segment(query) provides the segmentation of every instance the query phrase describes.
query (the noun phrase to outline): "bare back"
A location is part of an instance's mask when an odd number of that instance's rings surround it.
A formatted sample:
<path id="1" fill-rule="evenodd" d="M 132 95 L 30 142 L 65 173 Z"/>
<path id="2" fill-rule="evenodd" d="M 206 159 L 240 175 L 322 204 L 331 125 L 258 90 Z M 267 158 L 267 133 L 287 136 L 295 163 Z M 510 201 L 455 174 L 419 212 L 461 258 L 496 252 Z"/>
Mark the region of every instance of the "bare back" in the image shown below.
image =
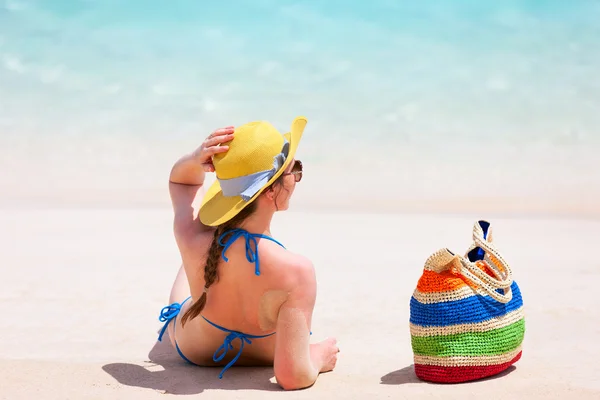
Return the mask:
<path id="1" fill-rule="evenodd" d="M 295 281 L 294 273 L 298 265 L 309 265 L 309 261 L 283 248 L 278 244 L 266 239 L 258 239 L 258 254 L 260 275 L 255 274 L 256 265 L 247 260 L 245 239 L 241 236 L 227 249 L 226 256 L 229 261 L 220 260 L 218 268 L 218 280 L 210 287 L 202 317 L 188 321 L 183 328 L 178 320 L 176 338 L 181 349 L 191 361 L 201 365 L 214 365 L 213 355 L 228 334 L 212 326 L 204 318 L 224 328 L 257 336 L 267 335 L 276 332 L 278 316 L 281 306 L 288 298 Z M 189 286 L 189 292 L 173 293 L 173 301 L 181 302 L 191 294 L 192 298 L 184 306 L 183 313 L 197 299 L 202 295 L 204 288 L 204 267 L 207 253 L 213 237 L 213 231 L 207 231 L 190 238 L 179 238 L 178 242 L 185 242 L 189 240 L 189 244 L 182 243 L 181 249 L 183 265 Z M 252 340 L 252 346 L 247 346 L 236 364 L 245 365 L 260 363 L 273 364 L 276 334 L 268 337 Z M 225 364 L 237 354 L 240 343 L 233 343 L 234 349 L 219 364 Z"/>

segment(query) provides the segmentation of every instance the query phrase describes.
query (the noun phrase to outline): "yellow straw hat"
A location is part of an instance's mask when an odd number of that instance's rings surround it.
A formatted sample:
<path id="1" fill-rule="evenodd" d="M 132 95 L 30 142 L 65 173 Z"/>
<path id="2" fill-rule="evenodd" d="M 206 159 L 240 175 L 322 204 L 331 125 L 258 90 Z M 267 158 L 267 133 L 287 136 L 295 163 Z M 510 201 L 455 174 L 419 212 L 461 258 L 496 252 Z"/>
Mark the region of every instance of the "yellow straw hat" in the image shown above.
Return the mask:
<path id="1" fill-rule="evenodd" d="M 203 199 L 199 212 L 199 217 L 202 223 L 209 226 L 216 226 L 228 221 L 259 196 L 262 191 L 273 183 L 286 169 L 293 159 L 307 122 L 306 117 L 296 117 L 292 123 L 290 132 L 282 134 L 267 121 L 257 121 L 248 123 L 234 129 L 234 139 L 224 144 L 230 146 L 227 152 L 213 155 L 213 163 L 217 179 L 209 189 Z"/>

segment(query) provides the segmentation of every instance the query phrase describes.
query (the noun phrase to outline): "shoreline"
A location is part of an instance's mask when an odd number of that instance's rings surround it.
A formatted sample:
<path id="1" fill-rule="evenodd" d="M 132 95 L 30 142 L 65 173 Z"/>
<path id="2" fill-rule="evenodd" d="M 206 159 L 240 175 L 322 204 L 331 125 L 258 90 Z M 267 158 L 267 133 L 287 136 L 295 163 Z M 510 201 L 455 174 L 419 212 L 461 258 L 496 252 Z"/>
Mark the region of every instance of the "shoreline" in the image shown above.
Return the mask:
<path id="1" fill-rule="evenodd" d="M 369 200 L 365 200 L 361 206 L 350 202 L 335 204 L 303 201 L 299 204 L 292 204 L 287 212 L 316 214 L 387 215 L 405 216 L 410 215 L 424 215 L 470 217 L 485 219 L 493 218 L 512 219 L 547 219 L 600 220 L 600 199 L 594 204 L 585 205 L 577 204 L 566 204 L 560 201 L 551 202 L 543 205 L 529 199 L 512 198 L 508 201 L 503 202 L 497 198 L 493 200 L 451 199 L 441 200 L 419 199 L 392 202 L 387 200 L 379 201 L 370 198 L 370 206 L 365 206 Z M 21 201 L 0 202 L 0 211 L 14 211 L 30 210 L 34 211 L 73 210 L 83 211 L 104 210 L 164 210 L 170 212 L 171 208 L 170 203 L 153 201 L 143 202 L 136 202 L 132 201 L 120 204 L 116 202 L 91 202 L 65 203 L 45 202 L 38 200 L 29 199 Z"/>

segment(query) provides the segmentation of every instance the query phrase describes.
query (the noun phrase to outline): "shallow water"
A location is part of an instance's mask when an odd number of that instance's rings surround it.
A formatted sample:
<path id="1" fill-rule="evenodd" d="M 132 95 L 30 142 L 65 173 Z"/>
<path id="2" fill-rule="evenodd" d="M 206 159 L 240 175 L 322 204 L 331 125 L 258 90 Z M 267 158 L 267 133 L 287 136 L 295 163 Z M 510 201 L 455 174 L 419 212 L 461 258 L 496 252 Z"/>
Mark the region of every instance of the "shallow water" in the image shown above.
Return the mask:
<path id="1" fill-rule="evenodd" d="M 131 187 L 161 188 L 172 160 L 198 145 L 213 128 L 265 118 L 284 131 L 295 115 L 306 115 L 310 121 L 299 152 L 314 174 L 328 175 L 328 185 L 348 185 L 348 179 L 334 179 L 356 168 L 382 185 L 410 184 L 423 192 L 452 187 L 452 181 L 470 175 L 483 180 L 490 172 L 505 183 L 500 191 L 541 193 L 550 186 L 562 191 L 600 190 L 600 112 L 600 51 L 600 3 L 591 0 L 474 2 L 465 0 L 420 2 L 378 0 L 373 2 L 311 1 L 237 1 L 208 3 L 189 0 L 75 1 L 42 1 L 0 0 L 0 153 L 1 183 L 17 198 L 37 195 L 23 185 L 33 178 L 46 194 L 82 186 L 76 198 L 85 199 L 107 190 L 126 190 Z M 52 198 L 59 203 L 67 194 Z"/>

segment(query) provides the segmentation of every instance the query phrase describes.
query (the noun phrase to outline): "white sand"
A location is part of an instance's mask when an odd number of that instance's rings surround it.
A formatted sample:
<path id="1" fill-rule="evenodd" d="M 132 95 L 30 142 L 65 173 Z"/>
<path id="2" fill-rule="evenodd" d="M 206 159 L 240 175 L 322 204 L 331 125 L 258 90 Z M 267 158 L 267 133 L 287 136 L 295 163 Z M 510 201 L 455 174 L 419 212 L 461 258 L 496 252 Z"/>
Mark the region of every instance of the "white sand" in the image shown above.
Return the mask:
<path id="1" fill-rule="evenodd" d="M 600 229 L 600 221 L 533 219 L 493 219 L 495 238 L 513 268 L 524 297 L 527 329 L 522 360 L 502 376 L 474 383 L 455 385 L 437 385 L 420 382 L 414 377 L 408 325 L 409 299 L 428 254 L 445 246 L 462 253 L 470 243 L 471 226 L 478 216 L 312 214 L 287 212 L 276 216 L 274 235 L 290 248 L 311 257 L 317 267 L 319 288 L 313 328 L 313 341 L 332 335 L 338 338 L 341 350 L 337 370 L 320 376 L 314 388 L 282 395 L 286 398 L 386 398 L 600 399 L 600 312 L 597 301 L 600 263 L 595 255 Z M 171 210 L 30 210 L 21 208 L 0 210 L 0 261 L 2 276 L 0 333 L 0 399 L 79 399 L 164 398 L 163 393 L 186 394 L 208 399 L 233 398 L 255 399 L 282 398 L 270 368 L 233 368 L 219 381 L 217 369 L 186 366 L 168 345 L 154 346 L 160 324 L 156 317 L 166 300 L 180 260 L 171 234 Z M 321 223 L 327 228 L 313 230 L 316 223 Z"/>

